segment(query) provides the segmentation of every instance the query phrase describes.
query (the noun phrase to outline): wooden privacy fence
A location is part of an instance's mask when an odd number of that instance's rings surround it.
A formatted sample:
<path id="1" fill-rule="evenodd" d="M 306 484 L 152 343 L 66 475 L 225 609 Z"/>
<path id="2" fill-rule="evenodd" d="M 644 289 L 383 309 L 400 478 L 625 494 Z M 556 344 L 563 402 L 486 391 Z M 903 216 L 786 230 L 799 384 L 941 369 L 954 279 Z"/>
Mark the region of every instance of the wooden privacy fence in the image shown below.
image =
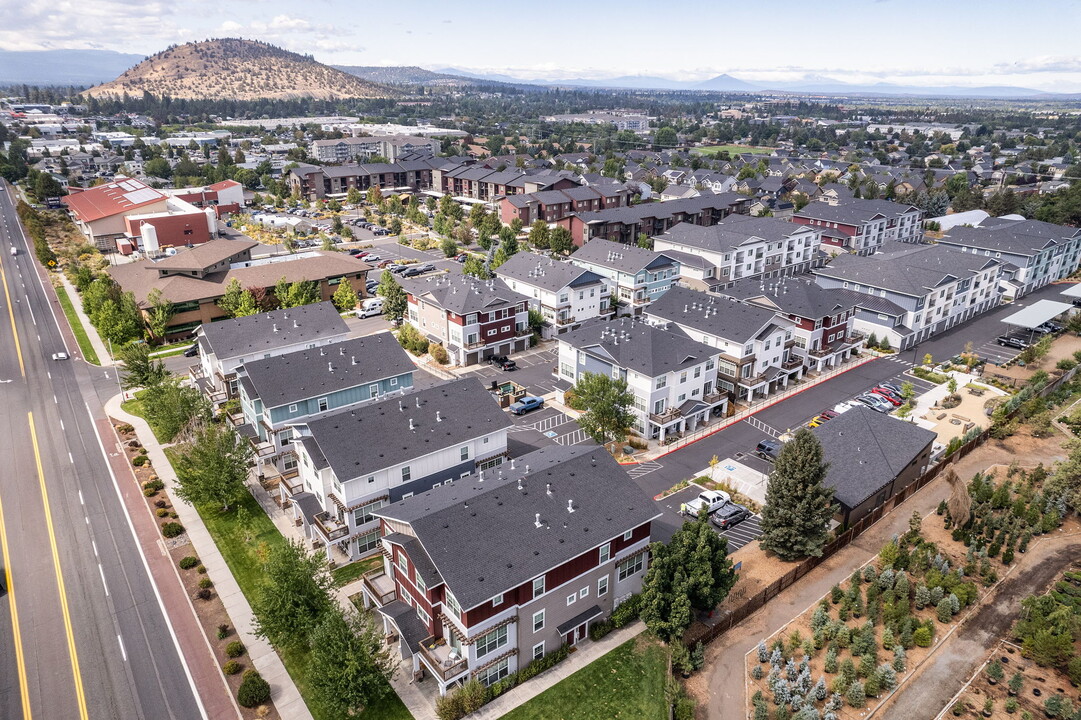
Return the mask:
<path id="1" fill-rule="evenodd" d="M 685 643 L 689 648 L 700 642 L 706 644 L 720 637 L 737 624 L 751 615 L 812 570 L 825 560 L 849 544 L 894 508 L 904 502 L 916 492 L 930 483 L 954 462 L 963 458 L 987 440 L 990 430 L 986 429 L 952 453 L 939 464 L 923 473 L 920 477 L 824 546 L 822 557 L 808 557 L 783 576 L 732 610 L 714 624 L 694 623 L 685 635 Z M 1036 396 L 1049 395 L 1071 379 L 1078 371 L 1077 367 L 1048 383 Z M 1017 408 L 1008 415 L 1007 419 L 1014 417 L 1021 408 Z"/>

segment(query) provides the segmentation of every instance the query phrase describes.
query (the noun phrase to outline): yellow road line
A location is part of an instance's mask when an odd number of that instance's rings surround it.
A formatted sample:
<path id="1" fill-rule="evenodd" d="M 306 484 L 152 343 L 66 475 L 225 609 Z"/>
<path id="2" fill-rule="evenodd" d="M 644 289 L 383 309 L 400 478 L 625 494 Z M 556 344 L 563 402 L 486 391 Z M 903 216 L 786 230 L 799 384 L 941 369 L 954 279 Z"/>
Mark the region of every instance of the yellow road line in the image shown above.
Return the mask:
<path id="1" fill-rule="evenodd" d="M 0 279 L 3 285 L 8 307 L 10 321 L 12 330 L 22 378 L 26 378 L 26 374 L 19 336 L 17 331 L 12 303 L 7 281 L 6 274 L 4 271 L 2 261 L 0 261 Z"/>
<path id="2" fill-rule="evenodd" d="M 6 584 L 11 614 L 19 684 L 24 720 L 31 720 L 32 716 L 29 696 L 27 676 L 16 603 L 14 588 L 12 582 L 11 566 L 6 531 L 3 516 L 2 502 L 0 505 L 0 546 L 2 553 L 6 578 Z"/>
<path id="3" fill-rule="evenodd" d="M 28 412 L 28 418 L 31 434 L 32 444 L 44 507 L 46 523 L 59 590 L 59 594 L 74 679 L 76 695 L 79 708 L 79 716 L 81 720 L 88 720 L 88 713 L 68 605 L 65 586 L 52 519 L 50 506 L 32 412 Z"/>

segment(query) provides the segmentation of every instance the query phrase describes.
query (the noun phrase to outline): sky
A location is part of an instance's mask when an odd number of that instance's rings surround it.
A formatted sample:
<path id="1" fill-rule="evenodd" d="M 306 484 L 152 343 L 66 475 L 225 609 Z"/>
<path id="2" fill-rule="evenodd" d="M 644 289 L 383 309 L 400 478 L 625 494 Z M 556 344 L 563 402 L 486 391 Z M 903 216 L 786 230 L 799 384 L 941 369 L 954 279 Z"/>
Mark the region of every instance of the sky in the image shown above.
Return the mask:
<path id="1" fill-rule="evenodd" d="M 151 55 L 171 44 L 217 37 L 242 37 L 267 41 L 331 64 L 370 65 L 415 65 L 511 75 L 523 79 L 605 78 L 641 74 L 700 81 L 724 72 L 747 81 L 797 81 L 808 76 L 857 83 L 879 82 L 928 85 L 1013 85 L 1055 92 L 1081 92 L 1081 1 L 1067 0 L 834 0 L 824 3 L 784 0 L 716 0 L 674 5 L 654 0 L 547 0 L 543 2 L 456 0 L 400 0 L 393 2 L 306 0 L 0 0 L 0 50 L 25 50 L 90 48 Z"/>

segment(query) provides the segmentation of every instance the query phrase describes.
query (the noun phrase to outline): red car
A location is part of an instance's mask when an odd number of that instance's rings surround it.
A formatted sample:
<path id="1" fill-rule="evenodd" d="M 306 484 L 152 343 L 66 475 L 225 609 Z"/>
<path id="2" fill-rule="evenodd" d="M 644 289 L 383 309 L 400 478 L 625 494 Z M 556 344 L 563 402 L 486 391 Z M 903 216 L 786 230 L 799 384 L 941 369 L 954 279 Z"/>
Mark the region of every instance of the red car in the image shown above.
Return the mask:
<path id="1" fill-rule="evenodd" d="M 879 386 L 872 389 L 871 392 L 882 397 L 896 407 L 902 405 L 903 400 L 890 390 L 883 387 Z"/>

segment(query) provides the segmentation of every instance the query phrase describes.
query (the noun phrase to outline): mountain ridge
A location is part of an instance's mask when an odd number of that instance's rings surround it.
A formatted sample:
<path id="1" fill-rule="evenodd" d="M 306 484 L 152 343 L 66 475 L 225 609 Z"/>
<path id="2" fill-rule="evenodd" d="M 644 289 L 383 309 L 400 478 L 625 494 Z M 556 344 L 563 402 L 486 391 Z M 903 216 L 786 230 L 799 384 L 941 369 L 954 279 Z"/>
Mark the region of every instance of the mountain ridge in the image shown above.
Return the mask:
<path id="1" fill-rule="evenodd" d="M 142 95 L 145 91 L 158 96 L 166 95 L 180 99 L 221 99 L 244 100 L 308 98 L 322 99 L 371 98 L 396 97 L 399 91 L 360 78 L 316 61 L 311 56 L 301 55 L 264 42 L 235 38 L 222 38 L 176 45 L 149 57 L 125 71 L 115 79 L 89 89 L 85 94 L 96 97 L 130 95 Z"/>

